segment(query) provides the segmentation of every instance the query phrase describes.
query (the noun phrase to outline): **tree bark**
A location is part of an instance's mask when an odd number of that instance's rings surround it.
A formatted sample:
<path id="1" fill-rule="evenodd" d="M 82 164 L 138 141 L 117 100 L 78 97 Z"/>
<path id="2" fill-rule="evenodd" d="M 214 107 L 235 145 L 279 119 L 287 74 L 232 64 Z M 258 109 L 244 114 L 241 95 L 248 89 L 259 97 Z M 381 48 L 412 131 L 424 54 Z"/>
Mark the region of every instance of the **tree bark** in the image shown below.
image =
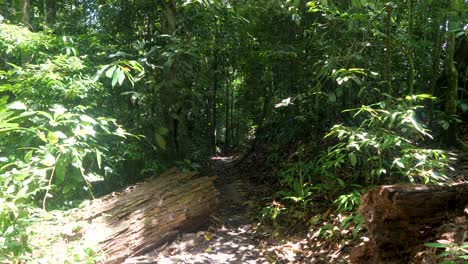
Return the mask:
<path id="1" fill-rule="evenodd" d="M 391 22 L 392 12 L 393 8 L 391 3 L 387 3 L 386 10 L 385 29 L 386 37 L 385 44 L 386 48 L 385 57 L 385 78 L 387 89 L 387 94 L 390 96 L 394 95 L 392 94 L 392 47 L 391 26 Z M 391 102 L 390 98 L 387 98 L 387 102 Z"/>
<path id="2" fill-rule="evenodd" d="M 452 0 L 450 11 L 448 26 L 449 30 L 448 34 L 447 47 L 446 63 L 445 68 L 447 79 L 447 96 L 445 104 L 445 110 L 447 115 L 450 116 L 456 115 L 457 111 L 458 89 L 458 71 L 456 67 L 454 62 L 454 58 L 456 42 L 455 29 L 457 28 L 458 18 L 457 19 L 458 13 L 456 9 L 456 0 Z M 457 123 L 452 122 L 449 127 L 447 131 L 447 143 L 452 146 L 457 146 Z"/>
<path id="3" fill-rule="evenodd" d="M 231 128 L 229 123 L 229 119 L 230 95 L 230 90 L 229 85 L 230 84 L 226 83 L 226 89 L 225 114 L 225 144 L 227 147 L 230 143 L 230 130 Z"/>
<path id="4" fill-rule="evenodd" d="M 212 123 L 211 136 L 212 154 L 216 156 L 217 150 L 217 112 L 216 107 L 217 103 L 217 99 L 218 77 L 218 51 L 215 51 L 214 57 L 213 70 L 213 77 L 212 98 Z"/>
<path id="5" fill-rule="evenodd" d="M 408 94 L 412 95 L 414 92 L 415 70 L 414 63 L 413 34 L 413 27 L 414 19 L 413 8 L 413 4 L 412 0 L 408 0 L 408 11 L 409 15 L 408 22 L 409 26 L 408 27 L 408 45 L 406 53 L 407 53 L 407 58 L 409 67 L 408 78 Z"/>
<path id="6" fill-rule="evenodd" d="M 430 94 L 435 95 L 436 94 L 437 80 L 439 79 L 440 71 L 440 55 L 442 39 L 442 31 L 441 26 L 442 16 L 440 13 L 440 2 L 436 2 L 436 6 L 434 8 L 434 31 L 435 37 L 434 41 L 433 54 L 431 71 Z M 429 118 L 428 123 L 430 124 L 432 122 L 433 116 L 434 103 L 431 100 L 429 108 Z"/>
<path id="7" fill-rule="evenodd" d="M 369 233 L 369 240 L 361 246 L 354 248 L 351 255 L 352 263 L 415 263 L 409 261 L 414 247 L 432 240 L 438 234 L 438 229 L 445 221 L 464 215 L 464 211 L 468 203 L 468 183 L 452 186 L 424 185 L 393 185 L 374 188 L 361 198 L 362 203 L 359 212 Z M 456 233 L 455 240 L 459 239 L 460 235 Z"/>
<path id="8" fill-rule="evenodd" d="M 168 149 L 168 160 L 176 159 L 179 155 L 178 140 L 179 135 L 177 130 L 180 122 L 175 117 L 177 113 L 181 112 L 181 108 L 173 109 L 178 100 L 177 95 L 177 77 L 175 65 L 177 61 L 173 60 L 163 77 L 166 79 L 166 84 L 161 87 L 160 96 L 160 105 L 161 103 L 166 128 L 170 131 L 167 135 Z M 174 35 L 176 32 L 176 4 L 175 0 L 164 0 L 163 3 L 164 11 L 162 31 L 168 35 Z M 169 41 L 166 45 L 170 45 Z"/>
<path id="9" fill-rule="evenodd" d="M 108 257 L 105 263 L 122 263 L 126 258 L 139 255 L 149 251 L 172 239 L 180 232 L 197 228 L 206 223 L 208 216 L 216 209 L 218 193 L 214 186 L 213 182 L 216 177 L 196 177 L 196 173 L 190 172 L 182 173 L 172 169 L 161 175 L 129 188 L 120 194 L 109 195 L 94 201 L 79 212 L 79 216 L 90 223 L 82 232 L 81 237 L 85 242 L 98 244 Z"/>
<path id="10" fill-rule="evenodd" d="M 437 85 L 437 81 L 439 77 L 440 58 L 440 54 L 442 38 L 441 21 L 442 15 L 440 14 L 440 10 L 437 8 L 433 8 L 435 9 L 434 14 L 434 37 L 435 35 L 434 41 L 433 54 L 431 72 L 431 87 L 430 94 L 434 95 L 436 90 Z M 435 6 L 438 7 L 439 5 Z"/>
<path id="11" fill-rule="evenodd" d="M 55 24 L 56 20 L 56 10 L 57 12 L 56 5 L 56 0 L 44 0 L 44 20 L 45 26 L 46 28 L 50 28 Z"/>
<path id="12" fill-rule="evenodd" d="M 21 23 L 28 27 L 29 28 L 31 28 L 30 14 L 29 13 L 30 1 L 28 0 L 21 0 L 21 13 L 22 15 L 21 19 Z"/>

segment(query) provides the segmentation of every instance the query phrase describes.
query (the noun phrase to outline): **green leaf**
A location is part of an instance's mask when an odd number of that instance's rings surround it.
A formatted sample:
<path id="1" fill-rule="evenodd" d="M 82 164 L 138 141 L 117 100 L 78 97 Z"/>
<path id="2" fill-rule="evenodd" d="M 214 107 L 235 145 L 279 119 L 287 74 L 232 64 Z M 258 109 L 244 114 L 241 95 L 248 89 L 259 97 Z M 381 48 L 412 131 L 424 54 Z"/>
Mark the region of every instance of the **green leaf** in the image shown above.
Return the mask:
<path id="1" fill-rule="evenodd" d="M 113 66 L 109 68 L 108 69 L 105 74 L 106 77 L 111 78 L 112 78 L 117 67 L 115 64 L 114 66 Z"/>
<path id="2" fill-rule="evenodd" d="M 53 166 L 55 163 L 55 158 L 52 154 L 48 153 L 47 153 L 41 162 L 44 165 L 48 167 Z"/>
<path id="3" fill-rule="evenodd" d="M 158 127 L 157 129 L 157 133 L 161 135 L 163 135 L 167 134 L 169 130 L 165 127 Z"/>
<path id="4" fill-rule="evenodd" d="M 447 130 L 450 126 L 449 122 L 444 121 L 442 124 L 442 128 L 445 130 Z"/>
<path id="5" fill-rule="evenodd" d="M 354 153 L 350 153 L 349 156 L 351 165 L 354 167 L 357 163 L 357 159 L 355 154 Z"/>
<path id="6" fill-rule="evenodd" d="M 24 161 L 27 163 L 29 163 L 31 159 L 33 152 L 33 150 L 31 150 L 27 152 L 24 157 Z"/>
<path id="7" fill-rule="evenodd" d="M 337 178 L 337 180 L 340 186 L 344 188 L 345 186 L 345 184 L 343 180 L 339 178 Z"/>
<path id="8" fill-rule="evenodd" d="M 17 102 L 10 103 L 12 104 L 7 105 L 7 108 L 17 110 L 27 110 L 27 106 L 24 103 L 16 101 Z"/>
<path id="9" fill-rule="evenodd" d="M 37 114 L 42 115 L 47 118 L 50 120 L 48 121 L 52 121 L 54 120 L 53 116 L 46 112 L 42 111 L 36 111 Z"/>
<path id="10" fill-rule="evenodd" d="M 46 143 L 48 143 L 48 141 L 46 137 L 44 132 L 37 130 L 36 133 L 40 139 Z"/>
<path id="11" fill-rule="evenodd" d="M 395 163 L 398 167 L 402 168 L 405 168 L 405 165 L 399 160 L 401 159 L 395 159 L 394 161 L 394 165 Z"/>
<path id="12" fill-rule="evenodd" d="M 102 160 L 101 151 L 100 153 L 99 149 L 95 149 L 96 155 L 97 165 L 98 163 L 98 168 L 101 169 Z"/>
<path id="13" fill-rule="evenodd" d="M 93 124 L 97 124 L 96 120 L 92 118 L 89 116 L 85 115 L 81 115 L 80 118 L 81 121 Z"/>
<path id="14" fill-rule="evenodd" d="M 6 193 L 6 194 L 10 194 L 14 193 L 16 189 L 16 185 L 12 184 L 14 185 L 11 185 L 7 188 Z"/>
<path id="15" fill-rule="evenodd" d="M 54 132 L 57 137 L 61 139 L 67 139 L 67 137 L 63 132 L 59 131 L 56 131 Z"/>
<path id="16" fill-rule="evenodd" d="M 62 192 L 65 194 L 69 193 L 70 191 L 74 189 L 74 185 L 70 184 L 68 184 L 64 186 Z"/>
<path id="17" fill-rule="evenodd" d="M 156 141 L 159 146 L 164 150 L 166 150 L 166 142 L 162 136 L 158 134 L 156 134 Z"/>
<path id="18" fill-rule="evenodd" d="M 92 173 L 87 173 L 89 174 L 83 175 L 84 179 L 88 182 L 92 182 L 103 181 L 104 179 L 105 178 L 100 175 Z"/>
<path id="19" fill-rule="evenodd" d="M 125 72 L 121 69 L 119 69 L 118 74 L 118 82 L 120 86 L 122 85 L 124 80 L 125 80 Z"/>
<path id="20" fill-rule="evenodd" d="M 118 82 L 120 86 L 122 84 L 125 78 L 125 74 L 123 70 L 120 68 L 116 68 L 112 76 L 112 87 L 115 87 Z"/>
<path id="21" fill-rule="evenodd" d="M 428 247 L 437 248 L 445 248 L 449 247 L 449 245 L 435 242 L 430 242 L 432 243 L 425 243 L 424 245 Z"/>
<path id="22" fill-rule="evenodd" d="M 59 137 L 53 132 L 52 131 L 48 133 L 47 138 L 49 143 L 51 144 L 55 144 L 59 141 Z"/>

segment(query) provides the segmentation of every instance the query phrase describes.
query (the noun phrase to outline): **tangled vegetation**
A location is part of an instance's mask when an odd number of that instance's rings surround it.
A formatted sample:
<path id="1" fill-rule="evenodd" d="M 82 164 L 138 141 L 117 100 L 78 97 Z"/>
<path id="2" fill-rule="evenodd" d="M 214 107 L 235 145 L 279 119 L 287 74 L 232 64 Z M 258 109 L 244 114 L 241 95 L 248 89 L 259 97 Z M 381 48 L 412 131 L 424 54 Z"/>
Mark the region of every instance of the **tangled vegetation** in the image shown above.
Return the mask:
<path id="1" fill-rule="evenodd" d="M 401 183 L 447 184 L 454 180 L 452 162 L 457 156 L 449 148 L 466 150 L 462 126 L 466 120 L 468 108 L 466 89 L 468 74 L 468 6 L 466 0 L 397 1 L 265 0 L 207 0 L 117 1 L 113 0 L 59 1 L 0 0 L 0 258 L 12 264 L 40 258 L 41 247 L 31 242 L 40 235 L 30 231 L 36 226 L 49 226 L 61 222 L 84 201 L 116 191 L 175 166 L 185 170 L 198 170 L 214 155 L 227 150 L 263 152 L 263 159 L 256 160 L 266 172 L 256 180 L 277 187 L 259 214 L 264 223 L 274 226 L 275 232 L 314 228 L 316 237 L 330 238 L 336 233 L 328 217 L 331 213 L 340 216 L 340 230 L 354 228 L 349 237 L 356 238 L 363 222 L 356 213 L 362 193 L 374 185 Z M 92 263 L 100 258 L 99 249 L 77 244 L 68 250 L 67 263 Z M 450 249 L 442 257 L 462 258 L 466 245 L 433 244 L 427 246 Z"/>

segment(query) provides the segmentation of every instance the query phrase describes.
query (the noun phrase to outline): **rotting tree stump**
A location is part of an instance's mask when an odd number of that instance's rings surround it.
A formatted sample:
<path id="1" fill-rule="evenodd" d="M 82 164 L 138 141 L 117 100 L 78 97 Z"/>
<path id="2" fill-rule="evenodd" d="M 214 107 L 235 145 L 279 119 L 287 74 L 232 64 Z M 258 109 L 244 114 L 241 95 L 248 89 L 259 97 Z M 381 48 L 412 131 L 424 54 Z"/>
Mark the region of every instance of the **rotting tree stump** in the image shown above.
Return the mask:
<path id="1" fill-rule="evenodd" d="M 362 245 L 353 249 L 351 257 L 352 263 L 405 263 L 410 258 L 412 248 L 421 244 L 434 237 L 444 222 L 449 219 L 456 217 L 466 217 L 468 202 L 468 183 L 451 186 L 421 185 L 402 185 L 382 186 L 371 190 L 361 198 L 362 203 L 359 212 L 363 218 L 369 233 L 369 240 Z"/>
<path id="2" fill-rule="evenodd" d="M 82 232 L 82 239 L 87 242 L 99 245 L 107 257 L 106 263 L 121 263 L 128 257 L 139 255 L 157 247 L 174 238 L 181 231 L 185 231 L 199 227 L 206 223 L 208 216 L 216 209 L 218 192 L 214 186 L 215 176 L 209 177 L 200 177 L 194 172 L 180 172 L 175 169 L 171 169 L 161 175 L 134 186 L 119 194 L 112 194 L 93 201 L 90 205 L 86 206 L 80 212 L 81 217 L 88 220 L 89 224 Z"/>

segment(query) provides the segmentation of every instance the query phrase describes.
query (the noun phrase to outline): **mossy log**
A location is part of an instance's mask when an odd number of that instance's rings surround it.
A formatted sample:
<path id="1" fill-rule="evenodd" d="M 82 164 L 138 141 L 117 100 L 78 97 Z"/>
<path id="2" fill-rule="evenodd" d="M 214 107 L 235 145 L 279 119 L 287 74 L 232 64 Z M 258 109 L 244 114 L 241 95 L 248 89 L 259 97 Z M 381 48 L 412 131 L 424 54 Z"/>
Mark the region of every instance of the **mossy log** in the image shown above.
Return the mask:
<path id="1" fill-rule="evenodd" d="M 200 177 L 191 172 L 182 172 L 172 169 L 161 175 L 129 188 L 121 193 L 108 195 L 94 201 L 81 211 L 82 216 L 91 223 L 83 230 L 82 237 L 86 242 L 98 244 L 106 256 L 106 263 L 122 263 L 127 257 L 139 255 L 157 247 L 175 237 L 179 232 L 196 228 L 206 223 L 208 216 L 216 209 L 218 193 L 213 184 L 215 177 Z"/>
<path id="2" fill-rule="evenodd" d="M 363 219 L 368 232 L 368 241 L 353 250 L 352 257 L 352 263 L 403 263 L 411 257 L 411 251 L 413 247 L 420 245 L 435 237 L 441 225 L 448 220 L 466 214 L 468 203 L 468 183 L 451 186 L 421 185 L 402 185 L 382 186 L 371 190 L 361 198 L 362 204 L 359 211 Z"/>

